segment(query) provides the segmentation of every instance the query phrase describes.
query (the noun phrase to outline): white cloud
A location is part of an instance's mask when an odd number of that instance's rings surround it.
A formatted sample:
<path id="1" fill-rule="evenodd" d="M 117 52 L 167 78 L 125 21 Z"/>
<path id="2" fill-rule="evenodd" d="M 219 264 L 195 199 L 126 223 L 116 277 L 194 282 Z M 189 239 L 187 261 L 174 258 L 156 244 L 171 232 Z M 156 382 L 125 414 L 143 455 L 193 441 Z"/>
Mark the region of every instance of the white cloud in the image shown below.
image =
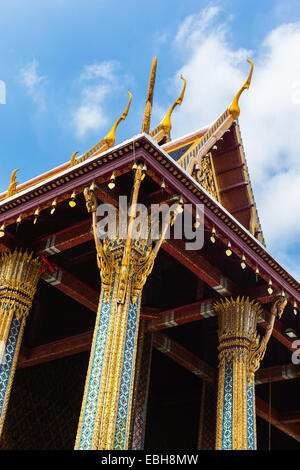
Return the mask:
<path id="1" fill-rule="evenodd" d="M 116 81 L 115 72 L 116 69 L 119 65 L 119 63 L 115 61 L 103 61 L 103 62 L 85 66 L 84 69 L 79 78 L 80 81 L 87 80 L 92 80 L 97 78 L 101 78 L 110 81 Z"/>
<path id="2" fill-rule="evenodd" d="M 248 56 L 254 60 L 253 79 L 249 90 L 245 91 L 240 99 L 241 114 L 239 119 L 244 146 L 259 213 L 267 245 L 272 252 L 281 254 L 293 244 L 299 243 L 300 237 L 300 141 L 299 137 L 300 121 L 300 63 L 298 59 L 300 47 L 300 23 L 282 24 L 267 34 L 259 49 L 253 52 L 234 47 L 229 41 L 230 33 L 230 22 L 222 17 L 222 21 L 218 20 L 220 10 L 216 7 L 208 7 L 198 15 L 189 17 L 181 24 L 173 43 L 184 65 L 178 71 L 172 82 L 175 94 L 180 86 L 179 77 L 181 73 L 187 80 L 186 94 L 181 107 L 176 108 L 173 118 L 172 138 L 174 138 L 202 127 L 216 119 L 231 102 L 235 94 L 245 81 L 249 71 L 249 64 L 245 61 Z"/>
<path id="3" fill-rule="evenodd" d="M 25 66 L 20 70 L 20 80 L 22 84 L 26 87 L 28 92 L 34 101 L 40 105 L 40 106 L 44 107 L 45 103 L 44 101 L 43 86 L 45 82 L 46 78 L 38 74 L 38 69 L 39 65 L 36 59 L 34 59 Z"/>
<path id="4" fill-rule="evenodd" d="M 175 42 L 179 45 L 183 44 L 193 49 L 197 46 L 198 42 L 202 40 L 207 31 L 208 27 L 210 27 L 213 19 L 217 17 L 219 12 L 219 8 L 215 6 L 209 6 L 204 9 L 197 15 L 192 15 L 187 17 L 180 26 L 177 33 L 175 38 Z M 223 30 L 224 26 L 223 24 L 219 24 L 217 27 L 220 32 Z"/>
<path id="5" fill-rule="evenodd" d="M 114 61 L 106 61 L 96 64 L 86 65 L 79 77 L 79 83 L 84 86 L 81 90 L 81 102 L 77 109 L 73 112 L 73 123 L 77 136 L 80 138 L 84 137 L 88 132 L 99 130 L 107 124 L 107 114 L 104 108 L 104 102 L 108 95 L 118 88 L 118 82 L 116 74 L 116 70 L 119 64 Z"/>
<path id="6" fill-rule="evenodd" d="M 89 131 L 94 131 L 99 129 L 104 126 L 107 122 L 106 118 L 100 107 L 91 103 L 80 106 L 77 110 L 74 116 L 73 122 L 78 136 L 82 137 Z"/>

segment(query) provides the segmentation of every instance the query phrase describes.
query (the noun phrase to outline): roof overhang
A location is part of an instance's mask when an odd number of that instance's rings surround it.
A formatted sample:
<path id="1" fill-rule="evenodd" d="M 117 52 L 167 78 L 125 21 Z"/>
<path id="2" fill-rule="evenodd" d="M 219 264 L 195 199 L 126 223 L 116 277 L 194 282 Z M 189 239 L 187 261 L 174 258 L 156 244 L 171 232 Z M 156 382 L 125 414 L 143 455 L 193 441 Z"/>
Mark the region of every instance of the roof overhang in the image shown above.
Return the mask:
<path id="1" fill-rule="evenodd" d="M 147 166 L 149 175 L 158 181 L 164 180 L 167 185 L 176 193 L 182 195 L 187 203 L 194 205 L 203 204 L 205 225 L 210 228 L 215 227 L 219 238 L 226 244 L 230 241 L 234 252 L 246 255 L 248 265 L 254 269 L 259 266 L 260 274 L 267 282 L 270 278 L 279 290 L 284 290 L 286 294 L 300 303 L 300 285 L 273 257 L 260 242 L 206 191 L 147 134 L 138 134 L 101 154 L 94 157 L 42 180 L 31 186 L 27 187 L 16 194 L 0 202 L 0 224 L 4 222 L 8 225 L 14 223 L 19 214 L 31 215 L 38 206 L 42 210 L 50 206 L 54 199 L 65 198 L 75 190 L 80 191 L 94 180 L 99 179 L 107 180 L 113 171 L 128 171 L 134 161 L 143 160 Z"/>

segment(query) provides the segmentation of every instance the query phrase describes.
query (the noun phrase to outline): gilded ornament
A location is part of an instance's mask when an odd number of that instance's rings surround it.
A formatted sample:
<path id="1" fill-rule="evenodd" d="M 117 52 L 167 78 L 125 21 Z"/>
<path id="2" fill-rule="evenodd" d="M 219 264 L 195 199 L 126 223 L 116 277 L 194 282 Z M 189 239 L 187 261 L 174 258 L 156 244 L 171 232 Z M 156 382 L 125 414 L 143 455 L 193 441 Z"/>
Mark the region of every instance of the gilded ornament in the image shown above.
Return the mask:
<path id="1" fill-rule="evenodd" d="M 232 103 L 228 109 L 234 119 L 237 119 L 240 113 L 240 109 L 238 101 L 242 93 L 245 89 L 249 89 L 251 81 L 253 70 L 253 62 L 248 58 L 247 60 L 251 65 L 250 71 L 247 79 L 245 83 L 236 95 L 233 100 Z"/>
<path id="2" fill-rule="evenodd" d="M 280 319 L 283 313 L 285 307 L 287 303 L 287 299 L 284 297 L 279 297 L 273 304 L 271 310 L 271 316 L 268 325 L 267 325 L 265 334 L 261 341 L 258 335 L 256 335 L 251 344 L 249 353 L 248 366 L 248 383 L 251 383 L 254 377 L 255 372 L 259 369 L 260 363 L 264 357 L 266 351 L 267 345 L 272 334 L 273 329 L 276 318 Z"/>
<path id="3" fill-rule="evenodd" d="M 151 114 L 153 99 L 156 75 L 157 59 L 158 58 L 154 57 L 152 63 L 150 75 L 147 95 L 145 108 L 143 121 L 142 126 L 142 132 L 145 133 L 149 133 L 150 128 Z"/>
<path id="4" fill-rule="evenodd" d="M 78 155 L 78 151 L 77 151 L 73 152 L 73 153 L 71 157 L 69 166 L 72 167 L 76 165 L 77 164 L 76 157 L 77 153 Z"/>
<path id="5" fill-rule="evenodd" d="M 104 146 L 107 146 L 103 149 L 105 150 L 115 145 L 115 133 L 118 126 L 121 121 L 126 119 L 130 106 L 132 98 L 132 94 L 128 91 L 129 96 L 129 100 L 125 110 L 121 116 L 115 123 L 108 134 L 107 135 L 103 140 Z"/>
<path id="6" fill-rule="evenodd" d="M 150 134 L 153 139 L 157 142 L 161 142 L 165 137 L 168 137 L 168 141 L 170 139 L 169 135 L 171 130 L 172 125 L 171 124 L 171 116 L 176 106 L 181 104 L 182 103 L 186 87 L 186 80 L 181 74 L 180 78 L 184 81 L 184 84 L 181 92 L 179 97 L 178 98 L 172 105 L 168 111 L 166 115 L 159 125 L 153 130 L 152 130 Z"/>
<path id="7" fill-rule="evenodd" d="M 16 173 L 20 170 L 18 169 L 17 169 L 13 171 L 11 175 L 10 184 L 7 192 L 7 196 L 5 197 L 10 197 L 16 194 L 17 193 L 17 189 L 16 188 L 18 183 L 16 180 Z"/>

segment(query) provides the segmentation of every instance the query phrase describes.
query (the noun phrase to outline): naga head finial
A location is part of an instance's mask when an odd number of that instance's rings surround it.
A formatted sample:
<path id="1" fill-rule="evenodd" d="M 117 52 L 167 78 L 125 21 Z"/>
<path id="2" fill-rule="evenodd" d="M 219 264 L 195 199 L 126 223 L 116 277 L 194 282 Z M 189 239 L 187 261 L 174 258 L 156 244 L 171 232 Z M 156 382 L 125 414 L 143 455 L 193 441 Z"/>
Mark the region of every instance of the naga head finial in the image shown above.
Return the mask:
<path id="1" fill-rule="evenodd" d="M 16 174 L 19 170 L 20 169 L 16 169 L 12 172 L 11 176 L 10 183 L 7 194 L 7 197 L 9 197 L 15 194 L 16 192 L 16 187 L 18 183 L 16 180 Z"/>
<path id="2" fill-rule="evenodd" d="M 76 160 L 75 158 L 78 153 L 78 151 L 77 151 L 73 152 L 73 153 L 71 157 L 69 166 L 71 167 L 75 165 L 76 165 Z"/>
<path id="3" fill-rule="evenodd" d="M 186 80 L 181 74 L 180 78 L 184 81 L 184 84 L 180 95 L 176 101 L 173 104 L 168 111 L 166 115 L 160 124 L 166 134 L 170 133 L 171 127 L 171 115 L 174 109 L 177 105 L 181 105 L 184 96 L 186 85 Z"/>
<path id="4" fill-rule="evenodd" d="M 132 97 L 131 93 L 128 91 L 129 96 L 129 100 L 125 110 L 121 116 L 116 122 L 113 126 L 110 131 L 104 139 L 103 139 L 106 144 L 108 147 L 109 148 L 115 145 L 115 132 L 117 127 L 121 121 L 126 119 L 129 109 L 131 103 Z"/>
<path id="5" fill-rule="evenodd" d="M 249 88 L 251 81 L 253 70 L 253 63 L 248 57 L 247 60 L 251 65 L 251 68 L 247 79 L 245 83 L 236 95 L 233 100 L 232 103 L 228 109 L 234 119 L 237 119 L 240 113 L 240 110 L 238 102 L 240 96 L 244 90 Z"/>
<path id="6" fill-rule="evenodd" d="M 272 306 L 271 311 L 272 314 L 280 319 L 287 304 L 287 299 L 285 295 L 280 295 L 278 299 L 276 300 Z"/>

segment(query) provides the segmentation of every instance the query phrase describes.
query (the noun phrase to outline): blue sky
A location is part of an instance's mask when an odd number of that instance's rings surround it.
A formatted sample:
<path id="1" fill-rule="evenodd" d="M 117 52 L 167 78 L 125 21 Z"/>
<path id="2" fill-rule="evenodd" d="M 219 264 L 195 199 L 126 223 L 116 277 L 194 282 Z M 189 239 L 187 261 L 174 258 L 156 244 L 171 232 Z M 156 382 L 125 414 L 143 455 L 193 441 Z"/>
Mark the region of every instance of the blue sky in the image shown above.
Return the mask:
<path id="1" fill-rule="evenodd" d="M 207 2 L 198 0 L 135 1 L 73 0 L 0 0 L 0 78 L 6 85 L 6 104 L 0 104 L 0 191 L 7 189 L 12 170 L 19 167 L 18 181 L 23 182 L 68 160 L 75 150 L 83 153 L 106 135 L 127 104 L 127 89 L 133 94 L 132 105 L 126 121 L 121 123 L 117 132 L 116 144 L 140 131 L 151 62 L 155 54 L 158 59 L 152 126 L 157 125 L 181 88 L 180 72 L 187 78 L 187 90 L 182 106 L 173 113 L 173 137 L 193 131 L 214 120 L 228 105 L 248 74 L 247 55 L 253 59 L 255 66 L 251 88 L 242 96 L 240 125 L 251 178 L 268 249 L 300 279 L 300 141 L 299 137 L 300 121 L 300 3 L 296 0 L 228 0 Z"/>

